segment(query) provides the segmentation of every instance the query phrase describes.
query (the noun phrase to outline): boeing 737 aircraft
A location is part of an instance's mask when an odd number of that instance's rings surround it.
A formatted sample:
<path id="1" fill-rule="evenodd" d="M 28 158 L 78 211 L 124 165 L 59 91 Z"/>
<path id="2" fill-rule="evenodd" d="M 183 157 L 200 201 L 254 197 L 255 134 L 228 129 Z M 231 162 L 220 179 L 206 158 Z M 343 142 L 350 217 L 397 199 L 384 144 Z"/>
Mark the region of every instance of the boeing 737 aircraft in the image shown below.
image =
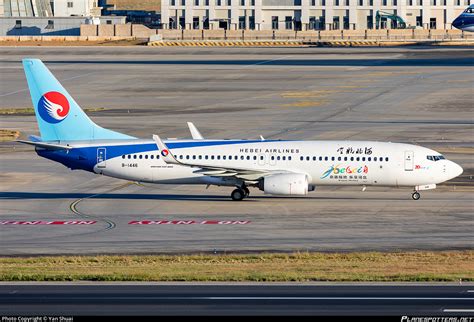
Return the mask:
<path id="1" fill-rule="evenodd" d="M 398 143 L 366 141 L 312 141 L 266 140 L 262 137 L 258 140 L 215 140 L 205 139 L 193 124 L 189 124 L 193 140 L 163 140 L 157 135 L 153 135 L 153 139 L 140 139 L 100 127 L 91 120 L 39 59 L 24 59 L 23 64 L 41 136 L 32 136 L 29 141 L 18 141 L 34 146 L 39 156 L 58 162 L 73 170 L 79 169 L 116 178 L 141 182 L 168 184 L 198 184 L 236 187 L 231 194 L 232 200 L 242 200 L 249 195 L 249 187 L 255 187 L 267 194 L 278 195 L 305 195 L 319 185 L 414 187 L 412 198 L 417 201 L 421 196 L 418 191 L 432 189 L 438 184 L 460 175 L 464 169 L 434 150 L 414 145 Z"/>
<path id="2" fill-rule="evenodd" d="M 452 25 L 456 28 L 461 30 L 466 31 L 474 32 L 474 4 L 472 5 L 471 5 L 453 21 Z"/>

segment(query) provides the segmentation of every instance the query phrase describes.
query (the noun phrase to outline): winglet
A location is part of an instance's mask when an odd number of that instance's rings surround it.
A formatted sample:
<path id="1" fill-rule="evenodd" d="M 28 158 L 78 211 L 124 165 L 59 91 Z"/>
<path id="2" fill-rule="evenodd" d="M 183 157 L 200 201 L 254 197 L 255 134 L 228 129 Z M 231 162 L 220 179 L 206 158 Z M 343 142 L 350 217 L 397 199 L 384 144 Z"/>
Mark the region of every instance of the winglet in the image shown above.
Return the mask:
<path id="1" fill-rule="evenodd" d="M 179 164 L 179 163 L 174 157 L 171 152 L 166 145 L 161 139 L 158 135 L 153 135 L 153 140 L 154 140 L 163 159 L 166 163 L 175 164 Z"/>
<path id="2" fill-rule="evenodd" d="M 193 139 L 196 140 L 202 140 L 204 139 L 200 132 L 199 131 L 192 122 L 187 122 L 187 124 L 191 133 Z"/>
<path id="3" fill-rule="evenodd" d="M 265 141 L 265 139 L 261 134 L 260 137 L 261 141 Z"/>

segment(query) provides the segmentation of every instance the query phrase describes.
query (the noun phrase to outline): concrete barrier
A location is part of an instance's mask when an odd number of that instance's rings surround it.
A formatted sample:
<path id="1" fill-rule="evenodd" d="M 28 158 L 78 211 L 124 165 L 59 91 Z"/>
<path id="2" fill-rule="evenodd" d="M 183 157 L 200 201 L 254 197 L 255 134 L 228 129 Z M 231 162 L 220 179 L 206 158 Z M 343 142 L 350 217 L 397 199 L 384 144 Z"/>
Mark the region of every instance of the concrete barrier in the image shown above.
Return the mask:
<path id="1" fill-rule="evenodd" d="M 98 25 L 98 36 L 107 37 L 109 37 L 114 36 L 115 30 L 114 25 L 105 24 L 103 25 Z"/>
<path id="2" fill-rule="evenodd" d="M 118 24 L 114 25 L 115 29 L 114 30 L 114 34 L 115 36 L 130 37 L 132 36 L 132 24 Z"/>
<path id="3" fill-rule="evenodd" d="M 80 27 L 80 35 L 83 36 L 97 36 L 98 34 L 98 25 L 88 25 L 82 24 Z"/>
<path id="4" fill-rule="evenodd" d="M 157 34 L 156 30 L 152 29 L 140 24 L 132 24 L 132 34 L 134 37 L 141 38 L 147 38 L 151 35 L 153 34 Z"/>

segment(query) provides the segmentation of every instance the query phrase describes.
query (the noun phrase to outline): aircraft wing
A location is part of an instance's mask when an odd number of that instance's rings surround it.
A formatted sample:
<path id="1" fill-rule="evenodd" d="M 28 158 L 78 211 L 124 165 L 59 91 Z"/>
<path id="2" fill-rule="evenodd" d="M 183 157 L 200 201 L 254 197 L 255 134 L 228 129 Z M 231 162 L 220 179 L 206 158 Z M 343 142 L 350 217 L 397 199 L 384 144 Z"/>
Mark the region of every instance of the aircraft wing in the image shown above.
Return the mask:
<path id="1" fill-rule="evenodd" d="M 156 143 L 164 161 L 170 164 L 174 164 L 198 168 L 194 173 L 199 173 L 205 175 L 217 177 L 234 177 L 245 180 L 250 181 L 255 181 L 261 178 L 271 174 L 282 173 L 291 173 L 288 171 L 280 170 L 268 171 L 270 170 L 247 169 L 243 168 L 225 167 L 215 167 L 207 165 L 201 164 L 192 164 L 180 161 L 177 160 L 171 153 L 166 145 L 161 139 L 158 135 L 153 135 L 153 138 Z"/>

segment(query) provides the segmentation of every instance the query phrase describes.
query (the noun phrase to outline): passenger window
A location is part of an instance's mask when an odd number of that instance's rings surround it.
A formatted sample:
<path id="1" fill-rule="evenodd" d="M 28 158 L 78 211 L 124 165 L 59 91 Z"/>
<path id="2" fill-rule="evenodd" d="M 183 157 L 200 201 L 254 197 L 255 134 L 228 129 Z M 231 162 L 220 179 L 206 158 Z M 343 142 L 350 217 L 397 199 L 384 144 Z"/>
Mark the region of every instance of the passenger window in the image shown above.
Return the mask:
<path id="1" fill-rule="evenodd" d="M 244 156 L 242 154 L 241 159 L 242 160 L 244 160 Z"/>
<path id="2" fill-rule="evenodd" d="M 202 159 L 202 155 L 199 155 L 198 158 L 200 161 Z"/>
<path id="3" fill-rule="evenodd" d="M 347 155 L 345 158 L 344 156 L 344 161 L 347 161 L 348 159 Z"/>
<path id="4" fill-rule="evenodd" d="M 122 159 L 125 159 L 125 155 L 122 155 Z"/>
<path id="5" fill-rule="evenodd" d="M 208 155 L 205 155 L 205 160 L 208 160 Z"/>
<path id="6" fill-rule="evenodd" d="M 229 156 L 229 160 L 232 160 L 232 156 L 230 154 Z"/>
<path id="7" fill-rule="evenodd" d="M 137 155 L 135 155 L 134 154 L 133 159 L 136 159 L 137 157 Z"/>
<path id="8" fill-rule="evenodd" d="M 145 159 L 148 159 L 148 155 L 145 155 Z"/>
<path id="9" fill-rule="evenodd" d="M 341 161 L 343 159 L 340 157 L 338 157 L 338 161 Z"/>
<path id="10" fill-rule="evenodd" d="M 286 160 L 286 156 L 282 156 L 282 160 L 285 161 Z"/>
<path id="11" fill-rule="evenodd" d="M 307 161 L 310 161 L 310 157 L 308 155 L 306 158 Z"/>
<path id="12" fill-rule="evenodd" d="M 328 157 L 326 155 L 325 160 L 326 161 L 328 161 Z"/>
<path id="13" fill-rule="evenodd" d="M 192 158 L 194 161 L 196 159 L 196 155 L 193 155 Z"/>
<path id="14" fill-rule="evenodd" d="M 351 156 L 350 161 L 354 161 L 354 157 L 352 157 Z"/>
<path id="15" fill-rule="evenodd" d="M 368 161 L 371 161 L 371 157 L 368 157 Z"/>
<path id="16" fill-rule="evenodd" d="M 128 155 L 127 158 L 130 159 L 131 159 L 131 155 Z"/>
<path id="17" fill-rule="evenodd" d="M 335 157 L 331 157 L 331 160 L 334 161 L 335 161 Z"/>
<path id="18" fill-rule="evenodd" d="M 222 157 L 224 161 L 225 159 L 226 161 L 226 156 L 225 155 Z"/>
<path id="19" fill-rule="evenodd" d="M 157 154 L 156 159 L 159 159 L 161 157 L 158 155 Z"/>
<path id="20" fill-rule="evenodd" d="M 274 160 L 275 159 L 274 156 L 271 156 L 271 160 Z"/>
<path id="21" fill-rule="evenodd" d="M 142 159 L 142 155 L 139 155 L 139 159 Z"/>
<path id="22" fill-rule="evenodd" d="M 217 160 L 220 160 L 220 155 L 217 155 Z"/>
<path id="23" fill-rule="evenodd" d="M 211 155 L 211 160 L 214 160 L 214 155 Z"/>
<path id="24" fill-rule="evenodd" d="M 377 161 L 377 157 L 374 157 L 374 161 Z"/>
<path id="25" fill-rule="evenodd" d="M 250 156 L 247 156 L 246 159 L 249 160 L 250 160 Z"/>
<path id="26" fill-rule="evenodd" d="M 190 156 L 188 155 L 186 155 L 186 159 L 189 160 L 190 158 Z"/>
<path id="27" fill-rule="evenodd" d="M 300 158 L 300 161 L 303 161 L 304 159 L 304 157 L 302 155 Z"/>
<path id="28" fill-rule="evenodd" d="M 291 155 L 290 157 L 289 155 L 288 160 L 291 161 L 292 159 Z"/>
<path id="29" fill-rule="evenodd" d="M 360 161 L 360 157 L 358 157 L 357 156 L 356 161 Z"/>
<path id="30" fill-rule="evenodd" d="M 154 155 L 151 155 L 150 158 L 153 159 L 154 159 Z"/>
<path id="31" fill-rule="evenodd" d="M 322 161 L 323 159 L 323 157 L 321 155 L 319 158 L 319 161 Z"/>
<path id="32" fill-rule="evenodd" d="M 362 161 L 365 161 L 365 157 L 362 157 Z"/>
<path id="33" fill-rule="evenodd" d="M 257 160 L 257 156 L 253 156 L 253 160 Z"/>
<path id="34" fill-rule="evenodd" d="M 388 162 L 389 160 L 388 156 L 387 158 L 386 156 L 385 161 Z"/>

